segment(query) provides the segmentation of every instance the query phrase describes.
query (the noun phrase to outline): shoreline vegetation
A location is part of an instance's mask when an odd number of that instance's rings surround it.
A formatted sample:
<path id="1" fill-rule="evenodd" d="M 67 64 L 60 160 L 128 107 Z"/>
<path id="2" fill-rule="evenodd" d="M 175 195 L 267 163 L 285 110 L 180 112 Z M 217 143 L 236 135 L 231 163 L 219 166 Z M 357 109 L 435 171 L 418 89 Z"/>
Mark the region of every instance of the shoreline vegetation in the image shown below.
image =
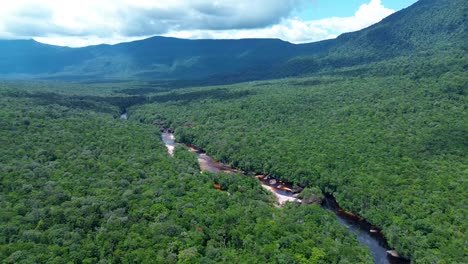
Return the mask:
<path id="1" fill-rule="evenodd" d="M 410 76 L 362 77 L 313 76 L 301 79 L 285 79 L 276 81 L 243 83 L 234 85 L 183 89 L 172 92 L 174 99 L 130 108 L 134 121 L 173 128 L 178 141 L 200 146 L 216 160 L 244 171 L 253 171 L 299 186 L 316 186 L 328 193 L 332 193 L 346 211 L 354 212 L 380 227 L 391 248 L 395 248 L 401 256 L 417 261 L 459 259 L 463 254 L 463 239 L 466 228 L 464 203 L 463 172 L 466 168 L 466 147 L 465 132 L 467 98 L 461 90 L 467 82 L 455 71 L 442 78 L 438 76 L 414 79 Z M 202 98 L 195 97 L 200 91 L 208 96 Z M 154 95 L 155 101 L 167 94 Z M 239 99 L 238 93 L 248 94 Z"/>
<path id="2" fill-rule="evenodd" d="M 178 145 L 182 145 L 189 151 L 196 154 L 201 172 L 207 171 L 213 173 L 217 173 L 222 172 L 240 174 L 247 176 L 253 176 L 260 181 L 262 187 L 272 193 L 276 198 L 276 207 L 284 206 L 287 202 L 308 204 L 315 203 L 320 205 L 325 209 L 329 210 L 335 213 L 340 220 L 343 221 L 343 225 L 348 226 L 352 232 L 358 236 L 365 236 L 367 239 L 363 244 L 369 247 L 376 263 L 388 263 L 397 264 L 410 263 L 410 261 L 401 257 L 397 251 L 389 248 L 387 241 L 383 234 L 381 233 L 379 228 L 369 223 L 364 219 L 350 212 L 343 210 L 338 204 L 335 197 L 330 194 L 318 194 L 308 195 L 303 201 L 299 197 L 303 194 L 303 190 L 309 186 L 293 189 L 291 184 L 282 182 L 267 175 L 261 175 L 251 172 L 242 171 L 216 161 L 205 153 L 200 149 L 191 144 L 177 143 L 172 129 L 164 128 L 160 128 L 161 132 L 161 139 L 168 150 L 168 155 L 173 156 L 174 148 Z M 213 186 L 215 189 L 224 191 L 218 183 L 214 182 Z M 360 232 L 355 231 L 360 229 Z M 347 225 L 353 225 L 352 227 Z"/>
<path id="3" fill-rule="evenodd" d="M 395 252 L 415 264 L 436 263 L 440 264 L 467 263 L 467 241 L 468 103 L 467 0 L 419 0 L 414 4 L 365 29 L 320 42 L 296 45 L 273 39 L 223 40 L 188 40 L 159 37 L 115 45 L 100 45 L 76 49 L 41 44 L 31 40 L 0 40 L 0 240 L 0 263 L 276 263 L 280 264 L 373 263 Z M 278 210 L 274 195 L 259 184 L 255 175 L 278 193 L 291 193 L 310 205 L 286 203 Z M 166 148 L 157 129 L 171 127 L 178 142 L 192 145 L 192 153 L 180 147 Z M 361 242 L 383 235 L 392 251 L 380 250 L 381 258 Z M 318 203 L 333 207 L 333 201 L 326 201 L 330 193 L 339 204 L 334 212 L 322 209 Z M 200 164 L 221 166 L 200 174 Z M 227 168 L 238 168 L 237 173 L 222 172 Z M 249 177 L 239 175 L 242 171 L 255 173 Z"/>
<path id="4" fill-rule="evenodd" d="M 6 263 L 18 263 L 73 262 L 96 263 L 100 261 L 158 263 L 224 263 L 228 262 L 289 263 L 315 262 L 320 263 L 348 262 L 357 263 L 373 263 L 369 251 L 360 245 L 346 229 L 338 224 L 332 213 L 325 213 L 320 207 L 287 205 L 279 211 L 272 204 L 271 196 L 259 186 L 257 180 L 233 174 L 229 177 L 208 173 L 200 174 L 197 160 L 192 153 L 175 148 L 173 158 L 169 155 L 155 127 L 132 121 L 133 112 L 128 122 L 110 113 L 103 113 L 54 104 L 38 104 L 35 98 L 26 98 L 4 93 L 0 87 L 0 124 L 0 138 L 2 145 L 0 152 L 0 259 Z M 213 188 L 213 182 L 218 182 L 221 189 L 229 191 L 230 195 Z"/>

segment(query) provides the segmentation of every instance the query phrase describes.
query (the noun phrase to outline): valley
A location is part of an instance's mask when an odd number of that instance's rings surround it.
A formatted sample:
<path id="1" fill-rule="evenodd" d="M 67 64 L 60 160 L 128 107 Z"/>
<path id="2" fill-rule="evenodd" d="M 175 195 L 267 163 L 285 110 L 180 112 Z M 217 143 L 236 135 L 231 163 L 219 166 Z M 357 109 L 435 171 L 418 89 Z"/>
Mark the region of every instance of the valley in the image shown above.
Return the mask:
<path id="1" fill-rule="evenodd" d="M 456 133 L 466 122 L 466 117 L 457 109 L 464 109 L 466 102 L 463 95 L 454 100 L 441 94 L 439 98 L 420 96 L 420 92 L 429 93 L 435 87 L 429 78 L 417 89 L 412 89 L 413 81 L 399 77 L 346 79 L 335 79 L 331 83 L 329 77 L 315 77 L 301 81 L 306 85 L 296 85 L 290 90 L 283 89 L 300 81 L 296 79 L 266 83 L 253 82 L 230 86 L 225 90 L 221 87 L 204 87 L 204 93 L 209 94 L 213 91 L 225 91 L 223 96 L 188 100 L 194 89 L 178 90 L 173 97 L 186 99 L 130 108 L 132 118 L 143 122 L 161 124 L 174 128 L 176 137 L 181 142 L 200 146 L 217 160 L 242 170 L 266 175 L 302 186 L 313 186 L 324 192 L 333 194 L 344 209 L 363 217 L 371 223 L 381 228 L 391 247 L 404 256 L 424 258 L 425 253 L 419 252 L 408 253 L 408 242 L 416 243 L 421 250 L 426 242 L 418 226 L 423 223 L 431 230 L 451 233 L 445 243 L 463 243 L 463 233 L 448 231 L 463 225 L 463 195 L 456 199 L 455 194 L 463 194 L 464 147 L 463 135 Z M 434 130 L 425 124 L 436 124 L 440 129 L 447 125 L 447 130 L 455 132 L 452 139 L 447 132 L 438 146 L 446 148 L 438 155 L 434 143 L 420 139 L 435 137 L 427 133 Z M 459 213 L 450 216 L 446 214 L 442 223 L 438 224 L 441 219 L 439 214 L 429 214 L 422 208 L 430 208 L 431 212 L 444 211 L 447 206 L 456 208 Z M 453 186 L 450 193 L 441 191 L 448 188 L 445 181 L 461 183 Z M 444 172 L 441 165 L 448 161 L 452 169 L 450 173 Z M 248 96 L 230 99 L 229 93 L 236 94 L 242 93 Z M 459 244 L 443 248 L 448 251 L 463 247 Z M 348 106 L 355 100 L 354 109 Z M 438 101 L 443 110 L 433 103 Z M 440 227 L 453 226 L 443 231 Z M 397 176 L 412 174 L 409 178 Z M 418 190 L 413 189 L 417 181 Z M 402 157 L 407 162 L 401 163 Z"/>
<path id="2" fill-rule="evenodd" d="M 0 39 L 0 263 L 352 263 L 467 263 L 466 237 L 468 150 L 468 65 L 467 2 L 462 0 L 419 0 L 412 5 L 386 17 L 380 22 L 363 29 L 318 42 L 295 44 L 279 39 L 183 39 L 159 36 L 124 43 L 73 48 L 44 44 L 31 39 Z"/>
<path id="3" fill-rule="evenodd" d="M 374 259 L 374 263 L 385 264 L 398 264 L 409 263 L 409 261 L 399 257 L 399 254 L 394 250 L 389 249 L 385 239 L 377 228 L 364 221 L 364 219 L 344 211 L 336 202 L 335 198 L 329 194 L 313 203 L 322 204 L 322 207 L 335 213 L 340 224 L 348 228 L 351 232 L 357 236 L 359 243 L 368 247 Z M 263 175 L 254 175 L 259 180 L 263 188 L 271 192 L 276 198 L 277 207 L 284 205 L 288 202 L 297 203 L 303 203 L 300 198 L 300 190 L 293 190 L 290 185 L 267 176 Z M 236 170 L 224 164 L 218 163 L 201 151 L 191 146 L 183 146 L 189 151 L 197 154 L 198 162 L 202 173 L 206 171 L 214 173 L 224 172 L 242 174 L 248 177 L 252 177 L 252 173 Z M 173 155 L 176 145 L 173 133 L 166 132 L 162 132 L 161 139 L 168 150 L 168 155 Z M 218 183 L 214 183 L 214 188 L 222 190 Z M 306 201 L 304 204 L 308 204 Z"/>

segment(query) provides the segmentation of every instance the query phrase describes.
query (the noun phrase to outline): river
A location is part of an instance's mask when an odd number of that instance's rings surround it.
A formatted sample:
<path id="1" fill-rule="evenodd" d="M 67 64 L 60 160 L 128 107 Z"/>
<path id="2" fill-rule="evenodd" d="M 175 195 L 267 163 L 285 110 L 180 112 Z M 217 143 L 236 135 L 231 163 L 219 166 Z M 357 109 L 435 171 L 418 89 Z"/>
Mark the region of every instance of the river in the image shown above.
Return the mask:
<path id="1" fill-rule="evenodd" d="M 255 175 L 260 181 L 263 187 L 268 190 L 272 192 L 277 198 L 279 205 L 282 205 L 289 201 L 292 202 L 300 202 L 300 199 L 296 198 L 296 195 L 291 192 L 291 189 L 287 188 L 284 183 L 274 179 L 269 179 L 268 176 L 262 175 Z M 215 160 L 199 149 L 194 146 L 187 146 L 189 151 L 196 154 L 201 171 L 206 171 L 214 173 L 222 172 L 233 173 L 247 174 L 247 173 L 230 167 Z M 174 150 L 178 143 L 176 143 L 173 133 L 167 132 L 168 131 L 162 133 L 161 137 L 166 146 L 168 152 L 172 157 Z"/>
<path id="2" fill-rule="evenodd" d="M 356 235 L 359 243 L 368 247 L 370 250 L 376 264 L 407 264 L 411 261 L 404 259 L 392 256 L 389 254 L 397 254 L 395 250 L 390 250 L 386 241 L 378 228 L 370 224 L 363 219 L 357 216 L 345 211 L 341 208 L 339 206 L 335 199 L 332 195 L 326 194 L 322 207 L 335 213 L 340 224 L 347 227 L 350 232 Z"/>
<path id="3" fill-rule="evenodd" d="M 389 253 L 398 254 L 394 251 L 389 249 L 385 239 L 378 229 L 359 217 L 347 212 L 340 208 L 334 197 L 328 194 L 325 197 L 322 207 L 335 213 L 340 224 L 348 228 L 349 231 L 357 237 L 359 243 L 369 248 L 376 264 L 406 264 L 411 262 L 398 257 L 394 257 Z M 259 179 L 264 188 L 272 192 L 278 199 L 278 207 L 287 202 L 302 202 L 297 197 L 297 193 L 295 193 L 290 184 L 285 183 L 266 175 L 260 175 L 250 174 L 243 171 L 234 169 L 227 165 L 218 162 L 199 149 L 194 146 L 189 145 L 187 149 L 197 155 L 201 171 L 207 171 L 217 173 L 221 171 L 229 173 L 240 173 L 246 175 L 252 175 Z M 175 147 L 177 146 L 174 135 L 169 131 L 162 132 L 162 140 L 165 144 L 170 155 L 173 155 Z"/>

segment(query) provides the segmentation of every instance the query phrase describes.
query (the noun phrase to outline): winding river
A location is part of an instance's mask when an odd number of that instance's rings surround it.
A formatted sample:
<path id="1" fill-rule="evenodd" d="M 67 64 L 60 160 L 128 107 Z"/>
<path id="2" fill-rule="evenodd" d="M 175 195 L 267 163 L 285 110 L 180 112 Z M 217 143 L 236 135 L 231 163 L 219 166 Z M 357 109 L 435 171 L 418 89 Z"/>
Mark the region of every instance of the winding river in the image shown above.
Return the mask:
<path id="1" fill-rule="evenodd" d="M 326 195 L 321 207 L 335 213 L 340 224 L 348 228 L 348 230 L 356 236 L 360 244 L 368 247 L 373 257 L 376 264 L 406 264 L 411 262 L 399 257 L 397 252 L 389 249 L 385 239 L 378 229 L 359 217 L 341 209 L 332 195 Z M 294 193 L 290 185 L 273 178 L 267 175 L 255 175 L 260 181 L 264 188 L 272 192 L 278 199 L 278 207 L 287 202 L 302 202 L 296 197 L 298 193 Z M 201 171 L 207 171 L 217 173 L 221 171 L 231 173 L 240 173 L 246 175 L 254 175 L 230 167 L 230 166 L 218 162 L 196 147 L 189 145 L 185 145 L 189 150 L 197 155 Z M 169 129 L 162 132 L 162 140 L 165 144 L 170 155 L 173 155 L 175 147 L 177 146 L 174 135 Z"/>
<path id="2" fill-rule="evenodd" d="M 380 232 L 380 230 L 363 219 L 351 213 L 347 212 L 340 208 L 334 197 L 332 195 L 326 194 L 322 207 L 335 213 L 340 224 L 347 227 L 350 232 L 356 235 L 359 243 L 368 247 L 370 250 L 376 264 L 409 264 L 410 261 L 399 257 L 396 251 L 389 249 L 389 247 L 384 236 Z"/>
<path id="3" fill-rule="evenodd" d="M 287 187 L 285 183 L 282 182 L 265 175 L 254 175 L 259 179 L 261 183 L 264 188 L 270 191 L 277 197 L 279 206 L 289 201 L 292 202 L 300 202 L 300 199 L 296 198 L 296 194 L 293 194 L 291 189 Z M 196 147 L 191 145 L 186 146 L 189 151 L 196 154 L 201 171 L 206 171 L 214 173 L 222 172 L 233 173 L 238 173 L 247 175 L 247 173 L 243 171 L 234 169 L 229 166 L 225 164 L 220 163 Z M 176 143 L 173 133 L 166 131 L 164 131 L 161 136 L 162 140 L 165 144 L 168 150 L 168 152 L 172 157 L 174 150 L 178 143 Z"/>

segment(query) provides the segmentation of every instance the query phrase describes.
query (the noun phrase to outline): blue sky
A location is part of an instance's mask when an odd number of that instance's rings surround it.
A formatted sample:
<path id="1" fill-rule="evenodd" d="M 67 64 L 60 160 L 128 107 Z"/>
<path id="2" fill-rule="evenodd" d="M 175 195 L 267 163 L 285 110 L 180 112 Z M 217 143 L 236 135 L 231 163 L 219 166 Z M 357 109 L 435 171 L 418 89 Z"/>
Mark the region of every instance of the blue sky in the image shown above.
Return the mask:
<path id="1" fill-rule="evenodd" d="M 104 43 L 111 44 L 145 38 L 157 35 L 191 39 L 277 38 L 294 43 L 312 42 L 336 37 L 343 33 L 362 29 L 380 21 L 387 16 L 413 4 L 417 0 L 66 0 L 16 0 L 0 2 L 0 39 L 28 39 L 32 38 L 41 42 L 65 46 L 77 47 Z"/>
<path id="2" fill-rule="evenodd" d="M 321 19 L 334 16 L 341 17 L 352 16 L 361 5 L 370 2 L 363 0 L 308 0 L 300 10 L 296 12 L 296 15 L 305 20 L 310 20 Z M 382 4 L 386 7 L 398 11 L 411 5 L 415 3 L 418 0 L 382 0 Z"/>

